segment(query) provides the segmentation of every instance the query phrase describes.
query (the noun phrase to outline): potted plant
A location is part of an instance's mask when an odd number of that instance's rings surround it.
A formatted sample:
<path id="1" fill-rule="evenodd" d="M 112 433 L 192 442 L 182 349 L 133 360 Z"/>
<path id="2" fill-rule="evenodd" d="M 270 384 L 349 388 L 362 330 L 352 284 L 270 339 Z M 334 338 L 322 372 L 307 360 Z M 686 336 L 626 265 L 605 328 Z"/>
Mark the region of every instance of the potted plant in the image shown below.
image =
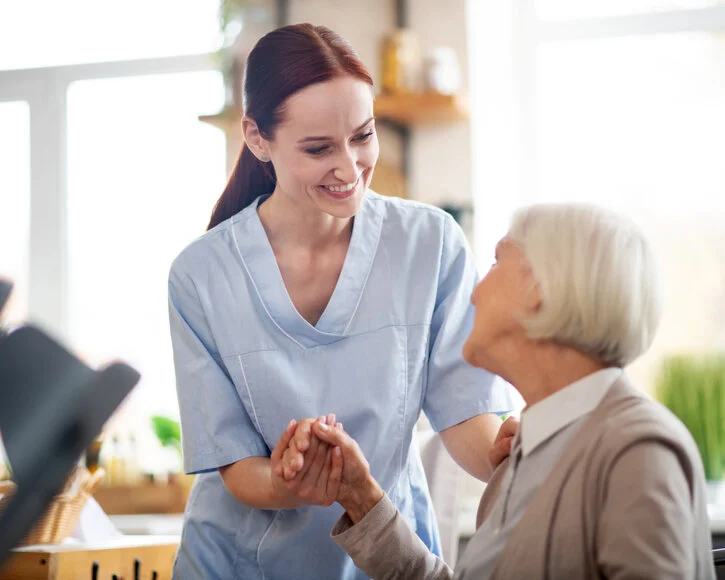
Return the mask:
<path id="1" fill-rule="evenodd" d="M 658 380 L 656 390 L 658 399 L 682 421 L 693 436 L 701 455 L 708 484 L 708 502 L 714 504 L 725 504 L 725 355 L 692 356 L 680 355 L 668 357 L 664 360 Z"/>
<path id="2" fill-rule="evenodd" d="M 159 415 L 151 416 L 152 428 L 162 447 L 173 449 L 178 456 L 179 461 L 179 465 L 183 465 L 180 422 L 169 417 Z M 190 487 L 194 480 L 194 476 L 187 476 L 183 474 L 183 468 L 181 473 L 169 473 L 169 483 L 179 483 L 186 487 Z"/>

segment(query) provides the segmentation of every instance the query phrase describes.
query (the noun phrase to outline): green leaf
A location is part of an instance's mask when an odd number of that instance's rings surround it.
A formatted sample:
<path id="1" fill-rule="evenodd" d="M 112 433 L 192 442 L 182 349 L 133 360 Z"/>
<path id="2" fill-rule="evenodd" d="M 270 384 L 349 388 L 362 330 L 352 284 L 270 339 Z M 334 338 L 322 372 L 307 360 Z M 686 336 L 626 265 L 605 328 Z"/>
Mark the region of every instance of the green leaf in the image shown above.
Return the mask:
<path id="1" fill-rule="evenodd" d="M 175 448 L 181 452 L 181 434 L 179 422 L 168 417 L 162 416 L 153 416 L 151 419 L 153 429 L 162 446 Z"/>

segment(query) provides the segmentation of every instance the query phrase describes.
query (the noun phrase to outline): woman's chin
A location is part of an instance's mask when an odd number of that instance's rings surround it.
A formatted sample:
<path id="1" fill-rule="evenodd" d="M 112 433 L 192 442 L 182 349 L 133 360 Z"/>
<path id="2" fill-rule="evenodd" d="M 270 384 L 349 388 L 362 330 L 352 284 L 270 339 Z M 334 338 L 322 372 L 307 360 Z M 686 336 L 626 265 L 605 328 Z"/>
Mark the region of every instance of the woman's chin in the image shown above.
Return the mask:
<path id="1" fill-rule="evenodd" d="M 317 204 L 320 209 L 326 213 L 338 219 L 348 219 L 354 217 L 360 209 L 364 196 L 364 189 L 344 199 L 334 200 L 326 196 L 317 197 Z"/>
<path id="2" fill-rule="evenodd" d="M 476 361 L 475 350 L 474 346 L 469 342 L 471 341 L 466 341 L 463 346 L 462 351 L 462 355 L 465 362 L 472 366 L 477 366 Z"/>
<path id="3" fill-rule="evenodd" d="M 469 339 L 464 345 L 462 351 L 463 359 L 470 365 L 490 372 L 494 374 L 499 374 L 496 370 L 498 367 L 488 354 L 488 350 L 483 345 L 472 343 Z"/>

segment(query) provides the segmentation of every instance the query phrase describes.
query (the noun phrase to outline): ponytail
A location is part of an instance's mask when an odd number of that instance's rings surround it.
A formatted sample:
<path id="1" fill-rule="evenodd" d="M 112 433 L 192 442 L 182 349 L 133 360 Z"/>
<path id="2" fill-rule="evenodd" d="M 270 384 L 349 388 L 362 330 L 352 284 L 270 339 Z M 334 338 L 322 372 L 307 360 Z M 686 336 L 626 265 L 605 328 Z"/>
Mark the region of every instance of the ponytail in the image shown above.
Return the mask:
<path id="1" fill-rule="evenodd" d="M 276 178 L 273 167 L 268 163 L 263 163 L 251 152 L 247 145 L 243 144 L 241 151 L 225 188 L 222 194 L 215 204 L 207 229 L 208 231 L 253 203 L 259 195 L 272 193 L 276 185 Z"/>

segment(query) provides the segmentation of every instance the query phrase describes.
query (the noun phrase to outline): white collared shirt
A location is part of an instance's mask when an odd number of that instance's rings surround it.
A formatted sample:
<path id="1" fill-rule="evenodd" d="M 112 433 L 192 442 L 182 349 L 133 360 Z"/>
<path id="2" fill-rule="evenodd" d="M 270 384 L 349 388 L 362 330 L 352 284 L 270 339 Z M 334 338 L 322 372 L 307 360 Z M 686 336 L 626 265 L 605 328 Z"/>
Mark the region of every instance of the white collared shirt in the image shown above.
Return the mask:
<path id="1" fill-rule="evenodd" d="M 521 449 L 523 458 L 530 455 L 536 448 L 555 434 L 582 417 L 589 414 L 601 401 L 610 387 L 622 374 L 622 368 L 611 367 L 593 373 L 577 381 L 549 396 L 522 412 L 520 427 Z"/>
<path id="2" fill-rule="evenodd" d="M 504 476 L 498 498 L 489 515 L 469 543 L 457 566 L 456 578 L 485 580 L 491 577 L 511 533 L 521 519 L 532 496 L 546 479 L 571 440 L 604 397 L 611 386 L 622 375 L 622 368 L 607 368 L 591 374 L 558 391 L 525 410 L 522 414 L 519 432 L 514 439 L 508 471 Z"/>

